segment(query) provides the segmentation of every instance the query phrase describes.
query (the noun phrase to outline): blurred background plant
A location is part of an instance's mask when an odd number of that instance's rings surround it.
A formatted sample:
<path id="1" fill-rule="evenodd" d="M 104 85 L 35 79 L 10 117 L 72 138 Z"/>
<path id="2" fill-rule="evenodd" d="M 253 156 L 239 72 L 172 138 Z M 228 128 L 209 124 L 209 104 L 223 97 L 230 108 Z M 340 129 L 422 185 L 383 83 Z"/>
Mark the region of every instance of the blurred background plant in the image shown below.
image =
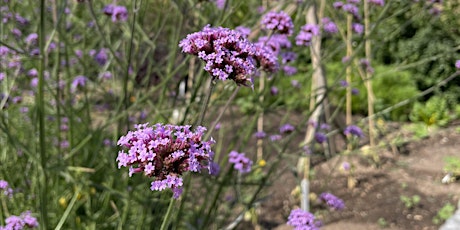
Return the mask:
<path id="1" fill-rule="evenodd" d="M 134 1 L 68 1 L 42 0 L 41 4 L 31 1 L 1 1 L 0 48 L 0 131 L 0 179 L 9 182 L 12 196 L 1 194 L 0 225 L 11 214 L 18 214 L 30 209 L 43 229 L 141 229 L 163 222 L 172 192 L 152 192 L 145 178 L 138 175 L 129 177 L 126 170 L 118 170 L 116 160 L 118 149 L 116 141 L 139 123 L 172 123 L 176 125 L 194 125 L 200 118 L 200 107 L 209 91 L 210 75 L 203 70 L 204 64 L 182 53 L 178 44 L 186 35 L 200 30 L 207 25 L 234 28 L 244 26 L 251 29 L 248 39 L 255 43 L 260 35 L 260 20 L 265 13 L 285 9 L 294 21 L 295 34 L 305 22 L 305 13 L 310 4 L 303 1 Z M 171 229 L 210 229 L 241 224 L 241 216 L 255 209 L 271 197 L 265 189 L 276 180 L 280 169 L 295 168 L 297 158 L 313 150 L 313 156 L 325 159 L 323 141 L 316 140 L 311 146 L 298 145 L 308 123 L 312 79 L 311 57 L 305 47 L 291 46 L 299 57 L 288 64 L 297 67 L 297 73 L 289 74 L 283 71 L 267 76 L 267 84 L 262 92 L 242 87 L 237 93 L 233 104 L 231 95 L 240 87 L 230 81 L 218 82 L 212 91 L 203 125 L 208 128 L 207 135 L 217 141 L 213 147 L 220 172 L 217 176 L 184 174 L 184 191 L 171 218 Z M 452 20 L 459 5 L 451 0 L 446 3 L 441 17 L 417 13 L 422 9 L 427 13 L 432 6 L 410 1 L 388 1 L 384 22 L 377 12 L 372 17 L 379 29 L 371 37 L 375 40 L 372 85 L 375 90 L 375 112 L 381 111 L 406 99 L 417 97 L 419 93 L 455 71 L 453 64 L 456 57 L 457 20 Z M 381 116 L 384 120 L 395 121 L 412 121 L 443 126 L 451 120 L 449 113 L 458 109 L 458 81 L 452 81 L 431 95 L 423 97 L 412 105 L 398 108 Z M 345 51 L 341 36 L 325 35 L 323 59 L 328 80 L 328 97 L 339 113 L 344 106 L 345 88 L 338 83 L 344 79 L 345 64 L 340 62 Z M 252 170 L 245 174 L 239 173 L 228 161 L 228 154 L 233 150 L 246 153 L 254 162 Z M 349 83 L 359 92 L 353 101 L 353 114 L 367 116 L 367 96 L 362 79 Z M 255 137 L 257 118 L 262 113 L 269 118 L 264 135 Z M 264 158 L 256 160 L 254 154 L 257 138 L 264 138 Z M 345 127 L 323 128 L 325 140 Z M 341 20 L 329 3 L 325 11 L 332 20 Z M 362 36 L 355 34 L 356 55 L 361 55 Z M 223 111 L 226 103 L 230 103 L 217 127 L 216 119 Z M 288 122 L 294 129 L 279 130 Z M 293 121 L 292 114 L 300 114 L 301 119 Z M 358 76 L 358 68 L 354 66 L 353 74 Z M 261 84 L 256 76 L 254 86 Z M 42 116 L 45 125 L 39 125 Z"/>

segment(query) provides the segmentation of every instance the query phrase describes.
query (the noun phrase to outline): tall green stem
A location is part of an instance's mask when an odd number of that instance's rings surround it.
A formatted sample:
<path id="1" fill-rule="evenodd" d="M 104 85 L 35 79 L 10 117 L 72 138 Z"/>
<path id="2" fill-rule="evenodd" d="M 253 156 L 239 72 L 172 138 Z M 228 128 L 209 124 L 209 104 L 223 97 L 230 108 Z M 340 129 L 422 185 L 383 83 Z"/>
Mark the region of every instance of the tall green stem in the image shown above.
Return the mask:
<path id="1" fill-rule="evenodd" d="M 169 223 L 169 220 L 171 216 L 173 206 L 174 206 L 176 198 L 172 197 L 171 198 L 168 209 L 165 215 L 164 219 L 160 228 L 160 230 L 164 230 L 168 227 Z"/>
<path id="2" fill-rule="evenodd" d="M 36 98 L 36 103 L 38 108 L 39 132 L 39 152 L 41 161 L 40 168 L 41 173 L 40 180 L 40 199 L 39 203 L 40 205 L 41 225 L 42 229 L 48 229 L 48 216 L 47 214 L 48 210 L 47 205 L 48 181 L 46 169 L 47 158 L 46 154 L 45 131 L 45 125 L 44 96 L 44 83 L 45 57 L 46 55 L 44 47 L 45 45 L 45 0 L 40 0 L 40 16 L 39 39 L 39 43 L 41 58 L 40 57 L 39 73 L 38 90 L 38 94 Z"/>

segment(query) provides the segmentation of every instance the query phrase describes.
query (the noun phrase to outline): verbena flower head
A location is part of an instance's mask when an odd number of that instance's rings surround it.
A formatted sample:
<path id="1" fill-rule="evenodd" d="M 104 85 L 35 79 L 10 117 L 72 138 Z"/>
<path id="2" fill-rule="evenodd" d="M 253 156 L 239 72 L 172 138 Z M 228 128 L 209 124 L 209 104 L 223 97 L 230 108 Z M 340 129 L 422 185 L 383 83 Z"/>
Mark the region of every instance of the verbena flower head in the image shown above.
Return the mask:
<path id="1" fill-rule="evenodd" d="M 270 89 L 270 91 L 271 95 L 275 96 L 279 93 L 279 89 L 275 86 L 272 86 Z"/>
<path id="2" fill-rule="evenodd" d="M 213 78 L 223 80 L 231 79 L 239 85 L 252 86 L 252 81 L 251 77 L 255 74 L 258 66 L 264 70 L 270 72 L 274 72 L 278 69 L 276 56 L 271 51 L 264 47 L 255 46 L 253 43 L 249 42 L 243 34 L 234 30 L 220 27 L 214 28 L 208 25 L 201 31 L 190 34 L 178 44 L 182 48 L 182 52 L 198 56 L 201 59 L 206 63 L 204 68 Z"/>
<path id="3" fill-rule="evenodd" d="M 272 11 L 264 15 L 261 22 L 263 30 L 264 29 L 274 31 L 275 33 L 284 34 L 288 35 L 288 36 L 292 35 L 293 31 L 294 25 L 290 16 L 284 12 L 283 11 L 277 12 L 279 13 L 275 12 Z"/>
<path id="4" fill-rule="evenodd" d="M 294 52 L 284 52 L 282 53 L 281 54 L 282 63 L 284 64 L 289 63 L 295 61 L 297 58 L 297 54 Z"/>
<path id="5" fill-rule="evenodd" d="M 374 70 L 370 63 L 371 62 L 367 59 L 360 59 L 359 64 L 360 62 L 361 67 L 366 71 L 370 73 L 374 73 Z"/>
<path id="6" fill-rule="evenodd" d="M 368 0 L 368 2 L 378 6 L 383 6 L 385 5 L 385 1 L 383 0 Z"/>
<path id="7" fill-rule="evenodd" d="M 36 33 L 31 33 L 33 34 L 29 34 L 25 39 L 25 42 L 28 44 L 33 44 L 37 43 L 38 39 L 38 34 Z"/>
<path id="8" fill-rule="evenodd" d="M 362 131 L 358 126 L 354 125 L 349 125 L 351 126 L 346 127 L 344 131 L 344 134 L 347 135 L 353 135 L 360 138 L 364 137 L 364 135 Z"/>
<path id="9" fill-rule="evenodd" d="M 181 176 L 185 171 L 199 172 L 206 167 L 211 174 L 211 164 L 214 153 L 211 149 L 211 145 L 214 144 L 214 140 L 206 141 L 201 140 L 207 128 L 199 126 L 193 132 L 190 125 L 183 126 L 156 124 L 150 127 L 147 123 L 134 126 L 137 130 L 129 132 L 118 140 L 117 145 L 127 148 L 127 153 L 123 150 L 119 151 L 117 159 L 118 164 L 118 168 L 125 167 L 129 167 L 129 175 L 131 176 L 136 173 L 141 173 L 148 177 L 153 177 L 154 181 L 151 184 L 151 190 L 161 191 L 168 188 L 172 190 L 175 198 L 179 197 L 182 191 L 181 187 L 183 183 Z"/>
<path id="10" fill-rule="evenodd" d="M 364 30 L 364 26 L 362 24 L 358 23 L 353 23 L 352 26 L 353 31 L 358 34 L 363 34 Z"/>
<path id="11" fill-rule="evenodd" d="M 251 33 L 251 29 L 248 27 L 243 26 L 239 26 L 234 29 L 239 32 L 247 38 L 250 34 Z"/>
<path id="12" fill-rule="evenodd" d="M 302 26 L 300 31 L 298 35 L 296 37 L 296 45 L 301 46 L 309 46 L 311 45 L 311 41 L 313 37 L 314 36 L 318 36 L 319 34 L 319 26 L 317 25 L 311 24 L 307 24 L 303 26 Z"/>
<path id="13" fill-rule="evenodd" d="M 280 128 L 280 133 L 290 133 L 295 130 L 294 126 L 291 126 L 293 125 L 287 123 L 287 124 L 282 125 Z"/>
<path id="14" fill-rule="evenodd" d="M 360 91 L 358 90 L 360 89 L 354 88 L 353 87 L 351 91 L 352 95 L 358 95 Z"/>
<path id="15" fill-rule="evenodd" d="M 13 194 L 13 189 L 9 186 L 8 182 L 4 180 L 0 180 L 0 191 L 3 190 L 4 195 L 10 197 L 8 198 L 12 198 Z"/>
<path id="16" fill-rule="evenodd" d="M 239 153 L 236 151 L 231 151 L 229 154 L 229 163 L 233 163 L 234 165 L 234 169 L 238 170 L 241 173 L 247 173 L 251 171 L 251 166 L 252 168 L 253 161 L 246 157 L 245 154 L 246 153 Z"/>
<path id="17" fill-rule="evenodd" d="M 270 49 L 274 54 L 274 55 L 278 55 L 283 48 L 287 48 L 288 49 L 292 47 L 291 43 L 286 35 L 282 34 L 275 34 L 268 37 L 266 36 L 259 37 L 258 41 L 255 46 L 262 47 L 266 47 Z"/>
<path id="18" fill-rule="evenodd" d="M 10 51 L 8 47 L 4 46 L 0 46 L 0 56 L 3 57 L 7 55 Z"/>
<path id="19" fill-rule="evenodd" d="M 456 68 L 459 69 L 460 69 L 460 60 L 456 60 L 455 65 Z"/>
<path id="20" fill-rule="evenodd" d="M 330 193 L 325 192 L 325 193 L 320 194 L 320 200 L 324 202 L 328 206 L 332 209 L 337 210 L 341 210 L 345 208 L 345 206 L 344 201 Z"/>
<path id="21" fill-rule="evenodd" d="M 74 93 L 75 92 L 77 88 L 82 87 L 83 87 L 87 84 L 85 83 L 89 80 L 84 76 L 80 75 L 75 77 L 71 84 L 71 89 Z"/>
<path id="22" fill-rule="evenodd" d="M 282 136 L 278 134 L 273 134 L 275 135 L 270 135 L 270 137 L 269 137 L 272 142 L 277 141 L 282 139 Z"/>
<path id="23" fill-rule="evenodd" d="M 338 28 L 337 26 L 330 18 L 326 17 L 324 18 L 322 18 L 322 22 L 324 31 L 331 34 L 334 34 L 338 32 Z"/>
<path id="24" fill-rule="evenodd" d="M 350 170 L 351 168 L 351 166 L 349 162 L 343 162 L 342 165 L 342 169 L 346 171 Z"/>
<path id="25" fill-rule="evenodd" d="M 128 17 L 128 12 L 126 7 L 124 6 L 115 6 L 113 9 L 112 17 L 112 21 L 114 22 L 121 21 L 127 21 Z"/>
<path id="26" fill-rule="evenodd" d="M 254 136 L 258 139 L 262 139 L 266 137 L 266 133 L 263 131 L 259 131 L 255 133 L 254 132 Z"/>
<path id="27" fill-rule="evenodd" d="M 224 9 L 226 1 L 227 0 L 214 0 L 215 2 L 215 4 L 217 8 L 222 10 L 223 9 Z"/>
<path id="28" fill-rule="evenodd" d="M 292 210 L 288 218 L 287 224 L 294 227 L 295 230 L 319 230 L 321 226 L 322 225 L 320 221 L 315 219 L 315 216 L 311 213 L 298 208 L 299 209 L 296 209 Z"/>
<path id="29" fill-rule="evenodd" d="M 286 65 L 282 67 L 283 71 L 284 72 L 286 76 L 291 76 L 296 74 L 297 72 L 297 68 L 293 66 L 290 66 Z"/>
<path id="30" fill-rule="evenodd" d="M 103 48 L 98 51 L 100 52 L 95 53 L 94 59 L 98 64 L 102 66 L 105 65 L 108 59 L 107 49 Z"/>
<path id="31" fill-rule="evenodd" d="M 25 229 L 26 226 L 28 230 L 29 229 L 36 228 L 40 225 L 39 224 L 36 218 L 32 216 L 30 211 L 25 211 L 27 212 L 23 212 L 20 216 L 15 216 L 13 215 L 5 219 L 6 226 L 0 226 L 0 229 L 9 230 L 20 230 Z"/>
<path id="32" fill-rule="evenodd" d="M 321 132 L 317 132 L 314 137 L 316 141 L 316 142 L 320 143 L 320 144 L 325 142 L 327 140 L 327 136 L 323 133 Z"/>

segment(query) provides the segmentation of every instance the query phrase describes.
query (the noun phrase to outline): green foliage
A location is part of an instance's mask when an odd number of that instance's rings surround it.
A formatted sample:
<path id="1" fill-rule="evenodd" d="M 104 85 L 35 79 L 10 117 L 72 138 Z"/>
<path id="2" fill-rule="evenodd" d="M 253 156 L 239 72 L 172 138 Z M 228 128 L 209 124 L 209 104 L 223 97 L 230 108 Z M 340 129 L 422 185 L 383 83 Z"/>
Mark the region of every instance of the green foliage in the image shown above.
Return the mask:
<path id="1" fill-rule="evenodd" d="M 384 228 L 388 227 L 388 222 L 384 219 L 386 218 L 381 217 L 377 220 L 377 224 L 378 224 L 380 228 Z"/>
<path id="2" fill-rule="evenodd" d="M 444 171 L 452 173 L 454 177 L 456 176 L 460 176 L 460 157 L 453 156 L 449 156 L 444 159 L 444 160 L 446 164 L 444 167 Z"/>
<path id="3" fill-rule="evenodd" d="M 420 196 L 416 195 L 414 195 L 410 197 L 403 195 L 402 196 L 401 194 L 400 199 L 404 204 L 406 208 L 411 209 L 418 205 L 421 199 Z"/>
<path id="4" fill-rule="evenodd" d="M 455 210 L 455 206 L 450 203 L 447 203 L 438 211 L 435 217 L 433 217 L 432 222 L 435 224 L 440 224 L 444 222 L 454 214 Z"/>
<path id="5" fill-rule="evenodd" d="M 417 3 L 410 1 L 397 1 L 390 5 L 391 8 L 400 10 L 397 15 L 388 19 L 387 23 L 382 24 L 374 37 L 376 40 L 374 50 L 376 59 L 381 62 L 387 64 L 396 65 L 409 70 L 413 73 L 412 78 L 416 81 L 418 89 L 424 90 L 446 78 L 456 71 L 454 66 L 455 60 L 459 59 L 458 52 L 458 41 L 460 37 L 458 30 L 460 23 L 457 19 L 457 13 L 460 8 L 460 4 L 455 1 L 443 4 L 434 4 L 434 6 L 424 0 Z M 440 93 L 444 93 L 452 102 L 459 101 L 459 87 L 460 79 L 456 78 L 441 89 Z M 438 8 L 441 7 L 443 12 L 439 15 L 434 15 L 430 13 L 432 7 Z M 412 10 L 420 12 L 417 14 L 410 14 Z"/>
<path id="6" fill-rule="evenodd" d="M 416 102 L 413 107 L 412 111 L 410 114 L 410 120 L 414 122 L 424 122 L 428 126 L 435 125 L 440 126 L 444 126 L 450 121 L 450 117 L 448 112 L 447 101 L 442 97 L 438 96 L 434 96 L 425 103 Z"/>
<path id="7" fill-rule="evenodd" d="M 374 64 L 375 73 L 372 79 L 372 85 L 375 97 L 375 103 L 374 108 L 376 113 L 380 111 L 396 104 L 406 99 L 414 97 L 419 93 L 412 75 L 409 71 L 395 71 L 393 66 L 387 66 L 376 64 Z M 354 80 L 351 84 L 353 88 L 357 88 L 359 90 L 359 94 L 353 96 L 352 108 L 354 113 L 365 114 L 367 113 L 367 91 L 363 82 L 359 76 L 355 75 Z M 343 74 L 344 65 L 341 63 L 332 63 L 327 65 L 328 81 L 330 85 L 337 85 L 337 83 L 340 79 L 344 79 Z M 383 114 L 388 119 L 399 121 L 404 121 L 408 119 L 407 115 L 410 111 L 410 105 L 392 110 L 389 114 Z M 345 96 L 345 88 L 339 87 L 332 90 L 332 102 L 337 103 Z"/>

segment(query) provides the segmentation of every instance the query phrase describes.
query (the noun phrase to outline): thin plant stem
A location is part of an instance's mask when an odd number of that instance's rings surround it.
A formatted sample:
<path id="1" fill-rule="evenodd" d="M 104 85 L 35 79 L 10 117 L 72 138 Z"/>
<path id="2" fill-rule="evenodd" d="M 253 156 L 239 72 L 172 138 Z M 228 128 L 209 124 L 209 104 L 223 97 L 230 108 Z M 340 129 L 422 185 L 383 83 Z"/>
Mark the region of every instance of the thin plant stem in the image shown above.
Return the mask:
<path id="1" fill-rule="evenodd" d="M 257 124 L 257 131 L 260 132 L 258 133 L 263 132 L 264 116 L 263 106 L 264 100 L 265 79 L 265 74 L 262 74 L 260 78 L 259 87 L 259 105 L 260 105 L 262 109 L 260 113 L 259 114 Z M 257 161 L 259 161 L 263 159 L 263 139 L 261 138 L 257 140 Z"/>
<path id="2" fill-rule="evenodd" d="M 364 1 L 364 28 L 365 38 L 364 43 L 365 49 L 365 57 L 369 64 L 371 63 L 371 47 L 370 32 L 369 5 L 369 1 Z M 371 75 L 370 71 L 365 70 L 365 77 L 366 79 L 365 84 L 367 89 L 368 111 L 368 116 L 372 116 L 374 113 L 374 95 L 372 86 Z M 368 120 L 369 132 L 369 142 L 371 148 L 375 146 L 375 141 L 374 122 L 373 118 Z"/>
<path id="3" fill-rule="evenodd" d="M 129 106 L 129 100 L 130 100 L 129 96 L 128 87 L 129 75 L 132 59 L 132 51 L 134 43 L 133 41 L 134 39 L 134 32 L 138 10 L 138 0 L 135 0 L 134 5 L 135 10 L 133 10 L 133 17 L 131 27 L 131 35 L 129 43 L 128 53 L 128 57 L 125 74 L 123 81 L 123 94 L 124 98 L 123 103 L 124 101 L 124 107 L 125 111 L 127 111 Z M 126 116 L 126 127 L 128 130 L 130 126 L 129 117 L 130 116 Z"/>
<path id="4" fill-rule="evenodd" d="M 207 140 L 212 133 L 212 132 L 215 128 L 222 117 L 224 113 L 236 96 L 238 92 L 241 87 L 238 86 L 234 91 L 230 97 L 227 101 L 217 118 L 216 118 L 209 131 L 205 137 L 204 139 Z"/>
<path id="5" fill-rule="evenodd" d="M 173 197 L 172 196 L 169 204 L 169 206 L 166 213 L 164 217 L 164 219 L 160 228 L 160 230 L 165 230 L 168 226 L 169 224 L 169 220 L 171 216 L 173 207 L 175 203 L 175 200 L 177 200 Z"/>
<path id="6" fill-rule="evenodd" d="M 47 200 L 48 188 L 47 163 L 45 132 L 44 90 L 44 84 L 45 58 L 46 54 L 45 49 L 45 0 L 40 0 L 40 9 L 39 46 L 41 55 L 39 69 L 38 94 L 36 98 L 36 101 L 38 109 L 39 140 L 40 168 L 41 173 L 40 178 L 40 187 L 39 185 L 40 197 L 39 204 L 40 208 L 41 224 L 40 224 L 43 229 L 48 229 L 48 207 Z"/>
<path id="7" fill-rule="evenodd" d="M 352 74 L 351 64 L 349 63 L 346 68 L 346 80 L 348 84 L 346 91 L 346 126 L 351 125 L 352 121 L 352 91 L 351 84 L 352 78 L 351 74 Z M 351 62 L 352 50 L 352 15 L 348 13 L 347 18 L 347 28 L 346 49 L 346 56 L 349 60 L 346 61 Z M 346 146 L 349 151 L 352 147 L 350 143 Z"/>
<path id="8" fill-rule="evenodd" d="M 201 126 L 203 122 L 206 112 L 210 99 L 211 96 L 214 88 L 216 84 L 216 83 L 213 78 L 212 80 L 211 78 L 209 88 L 206 98 L 205 96 L 205 100 L 203 103 L 201 107 L 201 112 L 200 110 L 199 118 L 196 123 L 196 126 Z"/>

